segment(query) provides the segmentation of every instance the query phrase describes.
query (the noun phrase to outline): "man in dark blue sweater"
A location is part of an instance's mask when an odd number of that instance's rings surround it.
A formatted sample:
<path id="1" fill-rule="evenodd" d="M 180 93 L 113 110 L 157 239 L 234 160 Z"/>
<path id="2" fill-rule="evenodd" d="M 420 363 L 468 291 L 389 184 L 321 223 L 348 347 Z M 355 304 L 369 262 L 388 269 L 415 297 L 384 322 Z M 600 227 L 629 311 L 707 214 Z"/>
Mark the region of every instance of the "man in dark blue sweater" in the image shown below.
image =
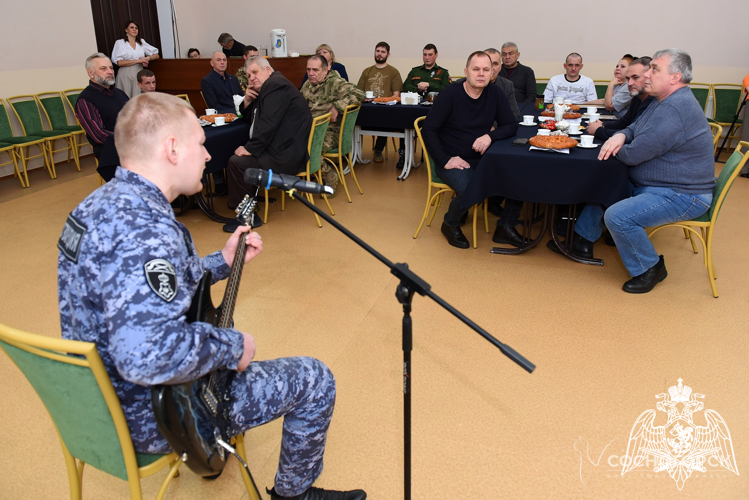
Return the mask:
<path id="1" fill-rule="evenodd" d="M 659 50 L 653 57 L 650 68 L 645 74 L 646 90 L 656 99 L 635 122 L 606 141 L 599 154 L 599 160 L 605 160 L 614 155 L 629 167 L 632 196 L 613 205 L 604 211 L 600 205 L 588 204 L 577 221 L 572 251 L 584 257 L 592 257 L 593 242 L 601 236 L 602 218 L 615 243 L 624 264 L 632 278 L 624 284 L 623 291 L 630 293 L 647 293 L 668 276 L 663 257 L 658 255 L 648 237 L 645 228 L 696 218 L 707 212 L 711 205 L 713 188 L 715 183 L 712 134 L 704 113 L 688 86 L 692 78 L 691 58 L 687 53 L 677 49 Z"/>
<path id="2" fill-rule="evenodd" d="M 439 97 L 424 122 L 423 135 L 427 149 L 434 161 L 436 174 L 457 193 L 451 202 L 441 228 L 450 245 L 460 248 L 468 248 L 470 244 L 460 229 L 461 217 L 469 210 L 461 207 L 463 194 L 483 154 L 494 141 L 514 136 L 518 125 L 505 95 L 497 85 L 490 85 L 492 74 L 492 61 L 484 51 L 476 51 L 469 56 L 465 71 L 466 78 L 459 80 L 441 91 Z M 522 203 L 507 199 L 505 205 L 503 218 L 498 221 L 493 241 L 520 247 L 523 243 L 522 237 L 515 228 Z M 491 129 L 496 121 L 497 127 Z"/>

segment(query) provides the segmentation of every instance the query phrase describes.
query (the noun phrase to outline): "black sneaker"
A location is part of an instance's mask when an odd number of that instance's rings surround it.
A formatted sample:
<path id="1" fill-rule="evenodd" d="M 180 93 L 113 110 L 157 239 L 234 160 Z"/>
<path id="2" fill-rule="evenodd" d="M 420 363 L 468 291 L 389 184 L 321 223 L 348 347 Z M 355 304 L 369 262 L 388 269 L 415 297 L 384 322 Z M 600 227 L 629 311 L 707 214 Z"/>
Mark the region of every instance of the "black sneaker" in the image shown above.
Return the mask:
<path id="1" fill-rule="evenodd" d="M 363 490 L 341 491 L 327 490 L 315 487 L 311 487 L 300 495 L 292 497 L 283 497 L 277 494 L 274 488 L 266 491 L 270 496 L 271 500 L 357 500 L 365 500 L 367 496 Z"/>
<path id="2" fill-rule="evenodd" d="M 402 169 L 404 168 L 405 160 L 405 150 L 403 149 L 398 149 L 399 159 L 396 165 L 396 169 Z"/>

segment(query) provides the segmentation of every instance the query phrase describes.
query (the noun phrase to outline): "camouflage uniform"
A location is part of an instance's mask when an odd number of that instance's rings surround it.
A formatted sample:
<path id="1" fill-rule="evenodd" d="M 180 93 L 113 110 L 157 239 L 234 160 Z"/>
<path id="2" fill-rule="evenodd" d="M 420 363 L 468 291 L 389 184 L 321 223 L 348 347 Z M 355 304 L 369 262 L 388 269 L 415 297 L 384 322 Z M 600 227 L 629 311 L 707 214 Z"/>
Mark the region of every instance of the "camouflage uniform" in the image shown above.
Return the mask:
<path id="1" fill-rule="evenodd" d="M 144 453 L 164 453 L 171 450 L 159 432 L 151 407 L 150 385 L 177 383 L 196 379 L 218 368 L 235 369 L 243 353 L 243 336 L 238 330 L 219 328 L 204 322 L 186 323 L 185 316 L 204 269 L 212 270 L 214 281 L 227 278 L 230 270 L 220 251 L 199 259 L 188 230 L 176 220 L 169 202 L 155 185 L 133 172 L 118 167 L 115 179 L 88 196 L 69 216 L 59 242 L 58 285 L 62 334 L 64 338 L 95 343 L 123 407 L 136 451 Z M 235 435 L 284 415 L 282 446 L 275 486 L 280 495 L 295 496 L 306 490 L 320 474 L 327 432 L 335 401 L 335 381 L 328 368 L 316 359 L 300 357 L 254 362 L 243 372 L 236 375 L 232 384 L 232 430 Z"/>
<path id="2" fill-rule="evenodd" d="M 242 67 L 237 70 L 236 76 L 239 82 L 242 92 L 245 92 L 248 85 L 248 78 L 246 73 L 244 67 Z"/>
<path id="3" fill-rule="evenodd" d="M 308 80 L 301 88 L 301 92 L 308 104 L 313 118 L 328 113 L 334 105 L 339 114 L 336 122 L 330 122 L 323 143 L 323 153 L 338 147 L 338 142 L 340 131 L 340 125 L 345 107 L 354 104 L 361 104 L 365 98 L 365 93 L 355 85 L 345 80 L 337 72 L 331 71 L 322 82 L 314 85 Z M 334 182 L 337 188 L 337 175 L 335 181 L 329 182 L 332 169 L 329 163 L 323 160 L 321 164 L 321 170 L 326 180 L 325 184 L 329 185 Z"/>

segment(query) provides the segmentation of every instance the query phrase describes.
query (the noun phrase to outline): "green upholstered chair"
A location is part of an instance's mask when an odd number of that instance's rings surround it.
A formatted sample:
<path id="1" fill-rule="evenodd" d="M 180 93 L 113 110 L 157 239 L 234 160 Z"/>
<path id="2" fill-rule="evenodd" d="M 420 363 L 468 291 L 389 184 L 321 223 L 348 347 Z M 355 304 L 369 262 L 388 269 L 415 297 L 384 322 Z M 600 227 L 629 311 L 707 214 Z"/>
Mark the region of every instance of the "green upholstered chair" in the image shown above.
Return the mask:
<path id="1" fill-rule="evenodd" d="M 598 99 L 605 99 L 605 94 L 608 88 L 610 81 L 606 80 L 594 80 L 594 82 L 596 93 Z"/>
<path id="2" fill-rule="evenodd" d="M 84 89 L 78 88 L 76 89 L 69 89 L 61 91 L 61 93 L 66 99 L 72 111 L 75 118 L 76 124 L 80 126 L 80 122 L 75 114 L 75 107 L 78 98 L 80 94 Z M 91 147 L 91 154 L 93 154 L 93 148 L 89 145 L 87 138 L 85 143 L 78 139 L 78 153 L 79 159 L 81 156 L 81 149 L 86 146 Z M 85 137 L 85 130 L 81 139 Z"/>
<path id="3" fill-rule="evenodd" d="M 689 86 L 702 109 L 706 112 L 706 109 L 709 98 L 711 92 L 712 86 L 711 84 L 695 82 L 691 82 Z"/>
<path id="4" fill-rule="evenodd" d="M 82 140 L 85 136 L 85 132 L 79 124 L 69 124 L 67 111 L 65 106 L 62 92 L 45 92 L 36 94 L 36 98 L 45 114 L 48 123 L 53 131 L 68 132 L 72 135 L 74 147 L 68 151 L 68 162 L 72 153 L 74 157 L 79 171 L 80 171 L 80 149 L 84 145 Z"/>
<path id="5" fill-rule="evenodd" d="M 426 163 L 428 175 L 428 181 L 427 202 L 421 220 L 413 237 L 416 240 L 429 214 L 430 207 L 434 207 L 427 223 L 430 227 L 435 216 L 437 208 L 441 205 L 443 199 L 446 192 L 454 196 L 455 191 L 442 181 L 436 173 L 434 160 L 428 152 L 425 145 L 422 134 L 422 123 L 426 117 L 420 117 L 414 121 L 414 125 L 421 148 L 425 152 L 424 159 Z M 477 248 L 477 225 L 478 205 L 473 205 L 473 248 Z M 483 210 L 486 233 L 489 233 L 488 216 L 488 205 L 485 200 L 483 204 Z M 432 189 L 436 189 L 433 195 Z"/>
<path id="6" fill-rule="evenodd" d="M 741 103 L 743 95 L 743 89 L 741 85 L 720 83 L 718 84 L 713 84 L 714 109 L 713 118 L 708 121 L 719 124 L 724 127 L 730 127 Z M 727 133 L 731 134 L 728 139 L 728 148 L 730 148 L 732 140 L 740 137 L 739 131 L 743 124 L 742 118 L 738 118 L 736 122 L 735 128 Z"/>
<path id="7" fill-rule="evenodd" d="M 14 146 L 13 153 L 21 165 L 23 176 L 19 170 L 18 175 L 22 187 L 29 187 L 29 183 L 27 171 L 28 160 L 36 158 L 43 158 L 44 166 L 49 172 L 49 169 L 45 146 L 45 141 L 43 137 L 26 135 L 18 137 L 14 136 L 12 128 L 8 114 L 4 104 L 3 99 L 0 99 L 0 142 L 11 144 Z M 30 155 L 30 149 L 33 146 L 39 150 L 39 155 Z"/>
<path id="8" fill-rule="evenodd" d="M 313 181 L 313 177 L 322 185 L 322 178 L 320 173 L 320 169 L 322 158 L 322 150 L 324 139 L 331 117 L 330 112 L 313 119 L 308 141 L 308 151 L 309 159 L 306 165 L 306 169 L 296 175 L 308 181 Z M 322 195 L 327 205 L 331 215 L 335 215 L 326 195 Z M 314 205 L 314 196 L 310 193 L 304 193 L 308 200 Z M 262 221 L 267 222 L 268 207 L 269 203 L 265 202 L 264 220 Z M 318 215 L 314 214 L 319 228 L 323 226 Z M 285 194 L 282 192 L 282 210 L 285 210 Z M 266 200 L 268 200 L 268 191 L 266 188 L 265 193 Z"/>
<path id="9" fill-rule="evenodd" d="M 543 95 L 546 87 L 550 79 L 546 78 L 536 78 L 536 81 L 537 95 Z"/>
<path id="10" fill-rule="evenodd" d="M 56 178 L 56 173 L 54 161 L 54 155 L 56 152 L 69 151 L 73 151 L 74 145 L 72 134 L 68 131 L 44 130 L 38 103 L 34 95 L 21 95 L 8 98 L 8 102 L 13 110 L 21 125 L 25 135 L 31 135 L 44 138 L 45 142 L 45 147 L 49 160 L 49 171 L 52 178 Z M 53 149 L 57 140 L 63 140 L 67 143 L 67 147 L 57 150 Z M 80 169 L 77 159 L 77 155 L 73 154 L 76 159 L 76 165 Z"/>
<path id="11" fill-rule="evenodd" d="M 8 157 L 9 161 L 0 163 L 0 167 L 12 164 L 14 167 L 14 177 L 18 177 L 21 182 L 23 188 L 24 184 L 19 171 L 15 153 L 15 147 L 13 144 L 0 142 L 0 154 L 5 153 Z"/>
<path id="12" fill-rule="evenodd" d="M 28 333 L 0 324 L 0 347 L 23 373 L 39 396 L 52 419 L 60 441 L 67 469 L 71 499 L 82 498 L 82 481 L 84 468 L 86 464 L 127 481 L 132 499 L 142 499 L 140 479 L 151 475 L 168 466 L 169 471 L 158 492 L 157 499 L 163 498 L 169 483 L 175 477 L 182 462 L 177 454 L 154 455 L 135 452 L 122 407 L 94 344 L 49 337 Z M 251 500 L 260 500 L 259 495 L 247 472 L 241 473 Z M 246 460 L 243 436 L 239 435 L 234 441 L 240 455 Z"/>
<path id="13" fill-rule="evenodd" d="M 340 124 L 340 131 L 338 141 L 338 147 L 330 150 L 322 155 L 336 170 L 343 186 L 349 203 L 352 201 L 345 179 L 345 170 L 343 161 L 345 157 L 351 175 L 355 182 L 360 194 L 364 194 L 357 179 L 354 169 L 354 163 L 352 159 L 352 145 L 356 121 L 361 108 L 361 104 L 353 104 L 344 108 Z"/>
<path id="14" fill-rule="evenodd" d="M 649 237 L 665 227 L 679 227 L 689 232 L 689 237 L 692 241 L 693 251 L 697 254 L 697 249 L 691 237 L 693 235 L 699 239 L 702 245 L 704 258 L 704 264 L 707 270 L 714 298 L 719 297 L 715 282 L 717 278 L 713 261 L 713 242 L 714 230 L 720 210 L 732 185 L 749 158 L 749 142 L 740 141 L 734 152 L 724 165 L 713 190 L 713 199 L 710 209 L 703 215 L 693 220 L 666 224 L 652 229 L 649 233 Z M 742 148 L 746 149 L 745 153 L 741 153 Z"/>

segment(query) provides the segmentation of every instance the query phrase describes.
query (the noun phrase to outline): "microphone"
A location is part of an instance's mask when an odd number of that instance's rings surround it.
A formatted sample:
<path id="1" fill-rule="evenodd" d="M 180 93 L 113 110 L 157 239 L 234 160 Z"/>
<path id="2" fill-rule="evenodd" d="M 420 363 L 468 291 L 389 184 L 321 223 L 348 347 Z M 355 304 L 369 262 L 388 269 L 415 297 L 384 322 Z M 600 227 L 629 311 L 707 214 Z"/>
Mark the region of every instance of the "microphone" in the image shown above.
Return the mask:
<path id="1" fill-rule="evenodd" d="M 244 179 L 246 183 L 269 189 L 272 187 L 280 188 L 286 191 L 292 189 L 302 192 L 316 194 L 334 194 L 333 188 L 316 183 L 306 181 L 296 176 L 284 174 L 272 173 L 274 171 L 255 168 L 248 168 L 244 174 Z"/>

